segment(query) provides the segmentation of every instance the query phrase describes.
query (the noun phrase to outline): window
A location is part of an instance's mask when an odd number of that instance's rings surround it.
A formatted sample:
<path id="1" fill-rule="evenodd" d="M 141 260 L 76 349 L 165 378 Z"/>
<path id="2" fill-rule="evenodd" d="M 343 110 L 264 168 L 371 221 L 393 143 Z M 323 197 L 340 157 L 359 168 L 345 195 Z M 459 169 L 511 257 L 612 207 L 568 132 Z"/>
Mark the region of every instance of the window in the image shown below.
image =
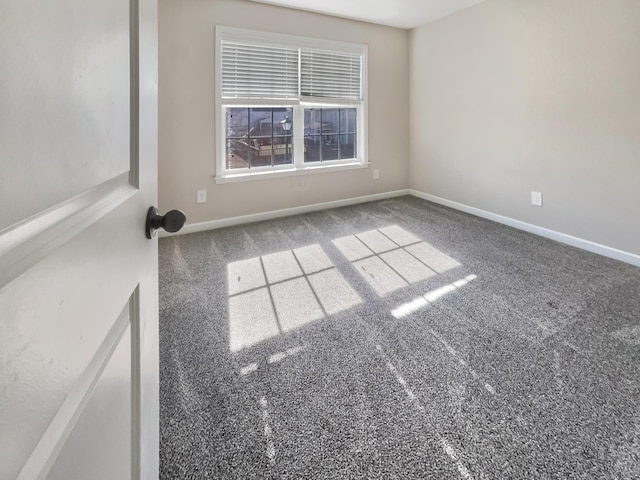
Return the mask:
<path id="1" fill-rule="evenodd" d="M 366 145 L 366 46 L 223 27 L 217 27 L 217 74 L 216 91 L 218 128 L 216 134 L 218 148 L 216 174 L 216 181 L 227 181 L 250 178 L 257 175 L 297 173 L 329 168 L 358 168 L 366 165 L 365 149 Z"/>
<path id="2" fill-rule="evenodd" d="M 357 158 L 357 108 L 310 108 L 304 110 L 304 138 L 305 146 L 304 163 L 351 159 Z"/>
<path id="3" fill-rule="evenodd" d="M 293 114 L 291 108 L 227 107 L 225 111 L 226 147 L 226 160 L 225 167 L 226 171 L 235 170 L 242 170 L 263 167 L 272 167 L 278 165 L 293 165 L 291 127 Z"/>

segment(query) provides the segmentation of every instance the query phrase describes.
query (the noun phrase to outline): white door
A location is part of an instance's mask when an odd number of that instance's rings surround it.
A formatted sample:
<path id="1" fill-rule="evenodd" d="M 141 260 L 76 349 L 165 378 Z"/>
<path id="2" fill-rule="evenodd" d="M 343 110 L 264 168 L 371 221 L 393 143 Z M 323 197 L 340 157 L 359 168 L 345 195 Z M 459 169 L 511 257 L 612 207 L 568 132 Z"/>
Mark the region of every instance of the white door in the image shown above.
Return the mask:
<path id="1" fill-rule="evenodd" d="M 158 479 L 158 392 L 157 241 L 145 238 L 144 225 L 147 209 L 157 201 L 157 33 L 156 0 L 1 0 L 0 5 L 0 479 Z"/>

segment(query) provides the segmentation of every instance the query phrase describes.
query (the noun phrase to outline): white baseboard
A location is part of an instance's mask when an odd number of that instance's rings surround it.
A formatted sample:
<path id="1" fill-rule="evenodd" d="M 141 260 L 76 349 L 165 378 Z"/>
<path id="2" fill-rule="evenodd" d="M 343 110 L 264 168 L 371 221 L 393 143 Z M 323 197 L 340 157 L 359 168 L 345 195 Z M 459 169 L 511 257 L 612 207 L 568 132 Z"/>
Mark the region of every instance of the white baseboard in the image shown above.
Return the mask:
<path id="1" fill-rule="evenodd" d="M 407 189 L 389 192 L 320 203 L 265 212 L 198 223 L 188 224 L 183 227 L 181 231 L 175 233 L 159 232 L 159 237 L 164 237 L 205 231 L 232 226 L 279 218 L 289 216 L 352 205 L 391 198 L 408 195 L 411 192 Z"/>
<path id="2" fill-rule="evenodd" d="M 181 231 L 176 233 L 159 232 L 160 237 L 166 237 L 199 232 L 301 214 L 391 198 L 407 195 L 411 195 L 438 204 L 442 205 L 518 229 L 601 255 L 628 263 L 640 267 L 640 255 L 634 254 L 559 232 L 524 222 L 477 208 L 411 189 L 406 189 L 370 195 L 277 210 L 210 221 L 185 225 Z"/>
<path id="3" fill-rule="evenodd" d="M 640 266 L 640 255 L 630 253 L 563 233 L 541 227 L 463 204 L 421 192 L 416 190 L 410 189 L 409 194 L 413 196 L 477 216 L 484 218 L 521 230 L 531 233 L 607 257 L 622 261 L 636 266 Z"/>

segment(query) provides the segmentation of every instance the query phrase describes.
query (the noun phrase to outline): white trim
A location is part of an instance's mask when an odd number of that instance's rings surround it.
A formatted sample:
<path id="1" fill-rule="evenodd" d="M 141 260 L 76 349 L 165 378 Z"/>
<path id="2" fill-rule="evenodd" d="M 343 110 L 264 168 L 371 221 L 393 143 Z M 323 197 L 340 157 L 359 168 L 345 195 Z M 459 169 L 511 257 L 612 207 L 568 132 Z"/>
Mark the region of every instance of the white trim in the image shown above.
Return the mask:
<path id="1" fill-rule="evenodd" d="M 271 211 L 234 217 L 223 219 L 185 225 L 181 231 L 174 233 L 170 233 L 163 231 L 159 231 L 159 237 L 165 237 L 200 232 L 244 224 L 290 216 L 353 205 L 392 198 L 409 195 L 410 191 L 407 189 L 394 191 L 320 203 Z"/>
<path id="2" fill-rule="evenodd" d="M 225 36 L 225 37 L 243 41 L 249 41 L 274 45 L 289 46 L 293 46 L 297 48 L 308 48 L 333 52 L 342 52 L 347 53 L 360 54 L 367 49 L 367 45 L 355 42 L 350 42 L 331 40 L 323 38 L 277 33 L 270 31 L 232 27 L 223 25 L 216 25 L 216 35 Z"/>
<path id="3" fill-rule="evenodd" d="M 566 234 L 497 214 L 415 190 L 410 189 L 409 194 L 416 197 L 461 211 L 497 222 L 511 227 L 547 238 L 597 254 L 631 264 L 631 265 L 640 266 L 640 255 L 627 252 Z"/>
<path id="4" fill-rule="evenodd" d="M 318 173 L 329 173 L 337 171 L 360 169 L 369 167 L 370 163 L 357 163 L 345 163 L 323 164 L 315 166 L 311 166 L 300 168 L 276 169 L 263 170 L 256 172 L 240 173 L 235 175 L 231 174 L 224 176 L 215 176 L 214 179 L 217 184 L 232 183 L 246 181 L 271 179 L 276 178 Z"/>
<path id="5" fill-rule="evenodd" d="M 228 218 L 186 225 L 180 232 L 170 233 L 163 231 L 158 232 L 161 238 L 200 232 L 244 224 L 296 215 L 317 211 L 409 195 L 442 205 L 521 230 L 547 238 L 594 253 L 640 267 L 640 255 L 635 254 L 559 232 L 473 207 L 412 189 L 400 190 L 315 204 L 314 204 Z"/>

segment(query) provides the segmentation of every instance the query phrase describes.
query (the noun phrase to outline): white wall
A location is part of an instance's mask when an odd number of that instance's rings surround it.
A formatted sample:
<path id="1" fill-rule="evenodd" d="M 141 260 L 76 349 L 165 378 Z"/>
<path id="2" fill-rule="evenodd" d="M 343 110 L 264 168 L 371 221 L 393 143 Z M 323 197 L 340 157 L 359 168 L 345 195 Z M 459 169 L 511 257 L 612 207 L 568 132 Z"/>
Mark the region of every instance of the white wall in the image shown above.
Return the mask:
<path id="1" fill-rule="evenodd" d="M 410 186 L 415 190 L 640 255 L 640 0 L 491 0 L 411 31 L 410 120 L 411 127 Z M 544 208 L 530 206 L 531 189 L 544 193 Z"/>
<path id="2" fill-rule="evenodd" d="M 404 189 L 408 188 L 409 125 L 408 118 L 409 33 L 405 30 L 379 26 L 239 0 L 159 0 L 159 207 L 162 212 L 175 207 L 184 210 L 190 224 Z M 215 42 L 215 24 L 367 44 L 369 53 L 369 131 L 368 158 L 372 165 L 364 169 L 216 185 L 214 178 L 215 169 L 214 78 Z M 208 203 L 196 204 L 196 192 L 199 188 L 207 190 Z M 372 180 L 372 168 L 380 169 L 380 180 Z"/>

